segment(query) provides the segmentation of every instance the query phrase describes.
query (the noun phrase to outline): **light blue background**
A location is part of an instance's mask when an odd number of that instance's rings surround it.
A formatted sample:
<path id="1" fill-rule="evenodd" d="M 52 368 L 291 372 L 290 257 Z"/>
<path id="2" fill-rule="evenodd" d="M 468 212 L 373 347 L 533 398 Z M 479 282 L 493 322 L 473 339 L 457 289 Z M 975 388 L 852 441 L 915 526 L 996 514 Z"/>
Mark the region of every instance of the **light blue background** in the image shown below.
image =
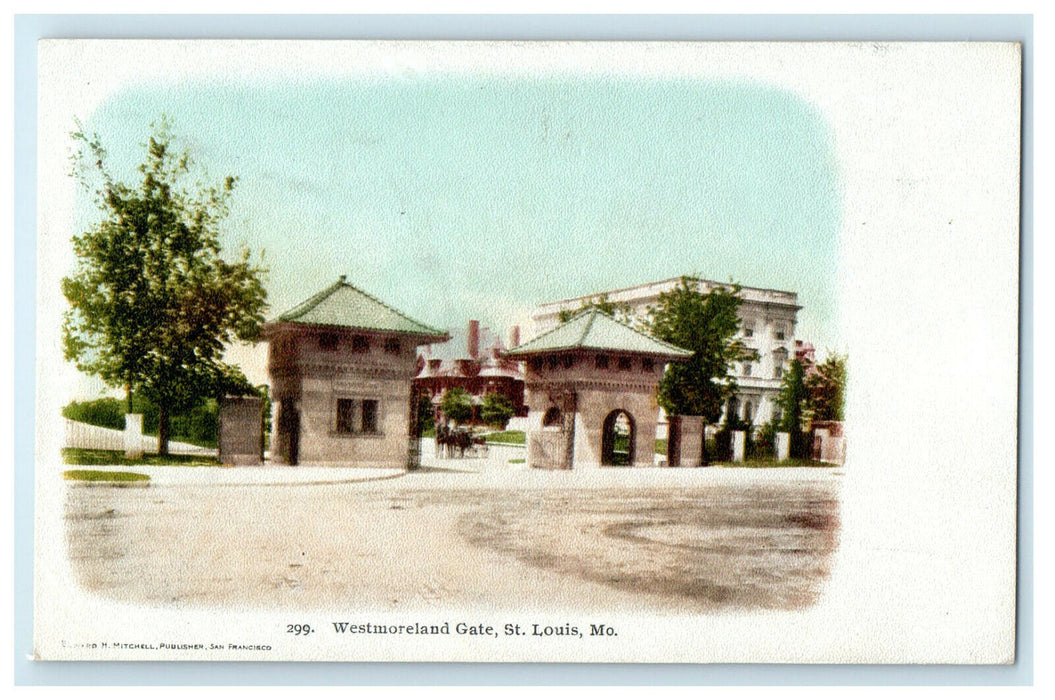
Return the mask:
<path id="1" fill-rule="evenodd" d="M 15 683 L 136 685 L 147 684 L 236 685 L 247 684 L 640 684 L 1017 684 L 1031 684 L 1033 672 L 1032 508 L 1032 283 L 1032 18 L 1028 16 L 627 16 L 435 17 L 102 16 L 20 16 L 15 21 L 16 190 L 15 233 Z M 699 665 L 331 664 L 103 662 L 28 662 L 32 635 L 35 233 L 36 40 L 43 38 L 221 38 L 402 39 L 787 40 L 1016 40 L 1024 43 L 1024 64 L 1021 304 L 1018 662 L 1012 667 Z"/>

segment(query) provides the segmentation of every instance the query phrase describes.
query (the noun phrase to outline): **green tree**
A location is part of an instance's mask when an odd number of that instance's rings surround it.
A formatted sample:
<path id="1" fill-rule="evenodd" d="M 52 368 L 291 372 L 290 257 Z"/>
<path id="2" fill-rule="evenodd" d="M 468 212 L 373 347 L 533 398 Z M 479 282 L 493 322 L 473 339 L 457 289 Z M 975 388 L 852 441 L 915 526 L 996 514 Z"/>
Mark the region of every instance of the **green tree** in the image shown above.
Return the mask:
<path id="1" fill-rule="evenodd" d="M 219 185 L 207 186 L 196 183 L 189 154 L 176 148 L 167 125 L 164 120 L 149 137 L 144 161 L 137 167 L 142 180 L 132 186 L 117 180 L 107 168 L 106 152 L 97 136 L 88 137 L 79 127 L 72 135 L 77 145 L 74 175 L 94 198 L 102 216 L 100 222 L 71 240 L 78 262 L 77 272 L 62 280 L 62 290 L 70 306 L 63 320 L 64 355 L 82 371 L 101 377 L 111 387 L 125 387 L 129 404 L 133 393 L 141 393 L 159 409 L 158 452 L 167 455 L 171 416 L 195 408 L 207 397 L 256 392 L 239 369 L 222 361 L 225 345 L 236 340 L 252 341 L 258 338 L 266 309 L 266 293 L 261 280 L 266 270 L 251 263 L 248 249 L 233 264 L 222 257 L 218 234 L 236 178 L 227 176 Z"/>
<path id="2" fill-rule="evenodd" d="M 490 393 L 484 396 L 480 411 L 480 418 L 487 425 L 503 429 L 514 414 L 515 410 L 512 403 L 506 396 L 495 393 Z"/>
<path id="3" fill-rule="evenodd" d="M 806 437 L 804 432 L 809 396 L 805 381 L 805 366 L 800 359 L 791 360 L 788 371 L 784 375 L 781 391 L 778 397 L 778 403 L 781 408 L 781 416 L 780 427 L 782 431 L 789 433 L 789 449 L 791 458 L 806 458 Z"/>
<path id="4" fill-rule="evenodd" d="M 562 323 L 566 322 L 583 311 L 595 308 L 612 317 L 624 323 L 635 325 L 636 321 L 630 305 L 625 303 L 621 304 L 610 300 L 607 294 L 602 294 L 597 296 L 588 298 L 582 301 L 579 308 L 574 310 L 563 309 L 558 312 L 558 321 Z"/>
<path id="5" fill-rule="evenodd" d="M 838 421 L 843 421 L 843 412 L 846 375 L 846 355 L 830 354 L 824 362 L 816 366 L 816 372 L 807 377 L 805 384 L 809 394 L 809 406 L 813 414 L 813 420 Z"/>
<path id="6" fill-rule="evenodd" d="M 473 407 L 471 397 L 467 391 L 461 387 L 455 387 L 445 392 L 441 400 L 440 408 L 443 414 L 450 420 L 460 424 L 466 423 L 472 418 L 473 412 Z"/>
<path id="7" fill-rule="evenodd" d="M 702 415 L 705 426 L 718 422 L 725 401 L 736 393 L 737 387 L 733 368 L 736 364 L 757 359 L 757 353 L 745 345 L 738 337 L 739 328 L 740 286 L 735 284 L 715 288 L 705 294 L 699 290 L 699 280 L 684 276 L 677 287 L 660 295 L 656 306 L 649 311 L 649 329 L 654 337 L 692 351 L 693 355 L 687 361 L 670 363 L 659 385 L 658 400 L 668 415 Z"/>

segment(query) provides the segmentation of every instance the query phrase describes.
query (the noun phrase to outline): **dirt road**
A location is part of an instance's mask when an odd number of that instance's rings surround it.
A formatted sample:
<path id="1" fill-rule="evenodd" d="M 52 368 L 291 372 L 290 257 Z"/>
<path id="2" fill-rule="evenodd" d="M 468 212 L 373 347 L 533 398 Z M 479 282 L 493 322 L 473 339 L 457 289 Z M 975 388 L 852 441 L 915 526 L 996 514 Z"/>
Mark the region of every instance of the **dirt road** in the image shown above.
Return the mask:
<path id="1" fill-rule="evenodd" d="M 662 478 L 635 475 L 587 480 L 578 474 L 502 474 L 486 480 L 477 475 L 434 472 L 378 481 L 338 484 L 167 484 L 138 489 L 68 487 L 66 527 L 70 559 L 81 584 L 96 593 L 124 601 L 162 605 L 211 605 L 300 610 L 346 608 L 385 610 L 424 610 L 463 607 L 478 610 L 610 610 L 663 612 L 802 607 L 812 603 L 824 583 L 838 539 L 838 478 L 828 470 L 738 470 L 735 476 L 719 470 L 654 471 Z"/>

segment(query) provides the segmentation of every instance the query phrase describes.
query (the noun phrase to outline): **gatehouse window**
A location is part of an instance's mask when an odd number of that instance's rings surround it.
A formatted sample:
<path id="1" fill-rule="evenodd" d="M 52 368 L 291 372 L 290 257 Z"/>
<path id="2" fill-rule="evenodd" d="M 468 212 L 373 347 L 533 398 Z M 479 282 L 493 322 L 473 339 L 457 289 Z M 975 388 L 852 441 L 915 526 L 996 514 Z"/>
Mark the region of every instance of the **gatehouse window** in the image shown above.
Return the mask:
<path id="1" fill-rule="evenodd" d="M 361 432 L 366 433 L 374 433 L 378 432 L 378 414 L 379 402 L 376 400 L 363 400 L 361 414 Z"/>
<path id="2" fill-rule="evenodd" d="M 528 362 L 532 370 L 537 371 L 541 370 L 543 366 L 543 362 L 541 358 L 535 357 Z"/>
<path id="3" fill-rule="evenodd" d="M 547 361 L 547 365 L 550 370 L 554 370 L 558 368 L 559 364 L 559 358 L 555 356 L 550 356 Z"/>
<path id="4" fill-rule="evenodd" d="M 632 358 L 628 357 L 620 357 L 618 361 L 618 369 L 621 371 L 628 371 L 632 370 Z"/>
<path id="5" fill-rule="evenodd" d="M 326 333 L 319 336 L 318 343 L 320 349 L 326 351 L 333 351 L 338 348 L 339 338 L 337 334 L 331 333 Z"/>
<path id="6" fill-rule="evenodd" d="M 357 335 L 352 338 L 352 348 L 354 353 L 365 353 L 369 351 L 369 339 L 365 336 Z"/>
<path id="7" fill-rule="evenodd" d="M 362 399 L 338 398 L 336 404 L 336 412 L 335 433 L 345 435 L 379 433 L 379 414 L 380 402 L 376 399 Z"/>
<path id="8" fill-rule="evenodd" d="M 342 434 L 350 434 L 353 432 L 355 400 L 350 399 L 337 399 L 336 432 Z"/>
<path id="9" fill-rule="evenodd" d="M 643 358 L 641 364 L 643 371 L 650 372 L 654 370 L 654 360 L 651 358 Z"/>
<path id="10" fill-rule="evenodd" d="M 595 356 L 595 365 L 597 369 L 607 369 L 609 366 L 609 358 L 607 355 L 599 354 Z"/>
<path id="11" fill-rule="evenodd" d="M 575 364 L 575 358 L 571 355 L 565 355 L 563 358 L 563 364 L 564 368 L 570 368 Z"/>
<path id="12" fill-rule="evenodd" d="M 401 351 L 401 345 L 399 340 L 394 338 L 385 339 L 384 350 L 387 354 L 399 355 Z"/>

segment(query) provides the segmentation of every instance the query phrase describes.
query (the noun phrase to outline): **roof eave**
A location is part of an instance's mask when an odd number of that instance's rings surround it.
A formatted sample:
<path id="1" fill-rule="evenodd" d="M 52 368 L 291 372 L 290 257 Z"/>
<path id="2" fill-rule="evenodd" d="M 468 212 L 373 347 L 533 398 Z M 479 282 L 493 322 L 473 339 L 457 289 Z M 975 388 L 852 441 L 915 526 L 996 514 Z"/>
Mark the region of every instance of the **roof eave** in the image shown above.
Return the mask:
<path id="1" fill-rule="evenodd" d="M 390 329 L 385 329 L 358 327 L 335 324 L 325 324 L 286 320 L 276 320 L 265 323 L 262 328 L 262 335 L 266 339 L 275 332 L 287 328 L 314 328 L 355 333 L 364 333 L 380 335 L 397 335 L 407 337 L 413 337 L 417 339 L 416 345 L 445 342 L 451 338 L 448 333 L 437 331 L 405 331 Z"/>
<path id="2" fill-rule="evenodd" d="M 604 353 L 616 355 L 630 355 L 642 357 L 648 357 L 672 361 L 684 361 L 689 359 L 693 353 L 689 352 L 682 354 L 672 352 L 629 350 L 581 346 L 567 346 L 563 347 L 539 349 L 535 350 L 529 349 L 518 351 L 509 351 L 500 354 L 500 357 L 518 360 L 543 355 L 571 352 L 590 353 Z"/>

